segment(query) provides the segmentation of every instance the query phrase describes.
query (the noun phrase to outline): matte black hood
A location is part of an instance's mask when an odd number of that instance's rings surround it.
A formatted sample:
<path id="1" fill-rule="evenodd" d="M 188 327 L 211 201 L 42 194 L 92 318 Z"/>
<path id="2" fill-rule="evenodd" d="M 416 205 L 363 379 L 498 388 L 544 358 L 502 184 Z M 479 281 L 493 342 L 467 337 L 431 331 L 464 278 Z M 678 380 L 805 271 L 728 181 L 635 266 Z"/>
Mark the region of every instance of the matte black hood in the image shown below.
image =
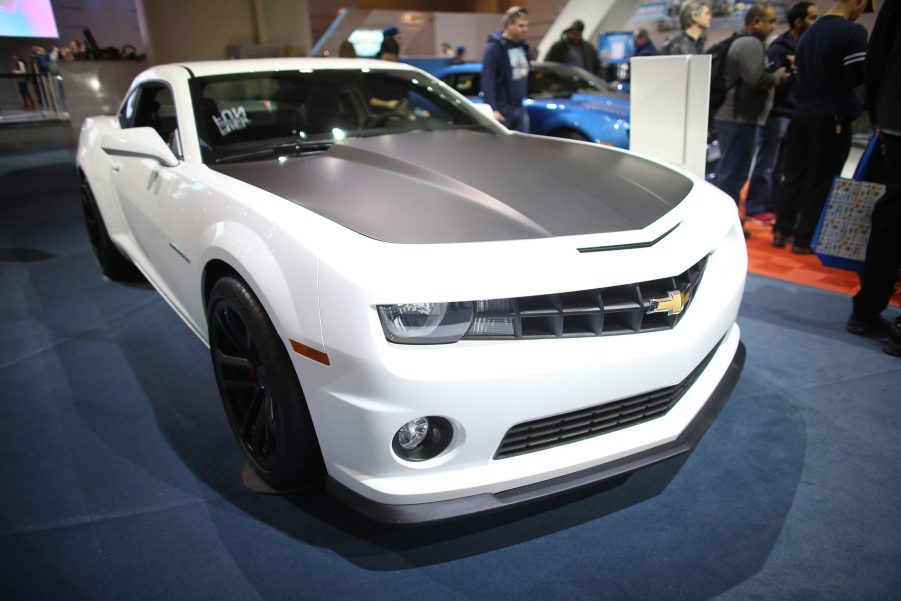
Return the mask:
<path id="1" fill-rule="evenodd" d="M 466 131 L 419 132 L 343 140 L 321 155 L 289 159 L 283 163 L 275 160 L 216 165 L 211 168 L 285 198 L 365 236 L 392 243 L 442 243 L 514 240 L 643 229 L 661 217 L 684 199 L 693 186 L 689 179 L 669 169 L 637 157 L 597 147 L 545 138 Z"/>

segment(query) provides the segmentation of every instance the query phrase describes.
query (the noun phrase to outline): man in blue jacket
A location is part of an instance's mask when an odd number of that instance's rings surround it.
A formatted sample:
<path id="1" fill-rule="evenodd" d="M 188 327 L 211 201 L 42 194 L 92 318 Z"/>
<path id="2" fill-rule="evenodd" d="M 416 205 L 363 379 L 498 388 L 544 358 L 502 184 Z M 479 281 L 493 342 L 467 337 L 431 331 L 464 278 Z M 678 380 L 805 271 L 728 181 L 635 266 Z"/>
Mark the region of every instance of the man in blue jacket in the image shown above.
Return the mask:
<path id="1" fill-rule="evenodd" d="M 527 133 L 529 129 L 528 115 L 521 103 L 528 93 L 529 57 L 529 49 L 526 39 L 528 28 L 528 11 L 522 7 L 514 6 L 507 10 L 503 18 L 503 29 L 489 36 L 483 57 L 482 84 L 485 102 L 494 110 L 494 116 L 509 129 Z"/>
<path id="2" fill-rule="evenodd" d="M 635 50 L 634 56 L 636 57 L 655 56 L 660 54 L 660 52 L 653 43 L 651 39 L 648 30 L 644 28 L 639 28 L 633 32 L 633 43 Z"/>
<path id="3" fill-rule="evenodd" d="M 775 89 L 773 106 L 761 131 L 760 139 L 746 200 L 746 213 L 751 221 L 765 225 L 774 225 L 775 192 L 781 182 L 782 170 L 779 159 L 784 138 L 795 107 L 793 95 L 795 78 L 793 74 L 796 46 L 802 35 L 818 19 L 819 13 L 817 5 L 811 2 L 798 2 L 789 9 L 787 17 L 790 29 L 774 40 L 766 52 L 767 66 L 771 71 L 783 66 L 792 74 L 786 82 Z"/>

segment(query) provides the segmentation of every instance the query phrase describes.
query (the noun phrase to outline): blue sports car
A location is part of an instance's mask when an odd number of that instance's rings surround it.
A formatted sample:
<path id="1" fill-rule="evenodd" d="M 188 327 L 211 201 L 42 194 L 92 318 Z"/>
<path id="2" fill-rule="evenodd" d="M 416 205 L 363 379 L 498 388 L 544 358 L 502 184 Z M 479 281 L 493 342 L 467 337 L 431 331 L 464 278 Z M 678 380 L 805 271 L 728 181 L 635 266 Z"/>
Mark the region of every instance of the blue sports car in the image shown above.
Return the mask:
<path id="1" fill-rule="evenodd" d="M 617 91 L 617 87 L 583 69 L 556 63 L 535 62 L 530 65 L 529 96 L 524 102 L 529 112 L 531 133 L 608 144 L 625 149 L 629 149 L 630 112 L 628 88 L 624 91 Z M 437 76 L 474 102 L 482 103 L 481 77 L 482 65 L 477 62 L 451 66 L 437 72 Z M 716 139 L 708 141 L 706 179 L 711 182 L 720 156 L 719 143 Z"/>
<path id="2" fill-rule="evenodd" d="M 583 69 L 556 63 L 534 62 L 529 77 L 529 96 L 523 101 L 529 112 L 531 133 L 608 144 L 625 149 L 629 148 L 629 95 L 615 91 L 609 83 Z M 474 102 L 482 103 L 481 77 L 482 65 L 478 63 L 467 63 L 449 67 L 438 72 L 437 76 Z"/>

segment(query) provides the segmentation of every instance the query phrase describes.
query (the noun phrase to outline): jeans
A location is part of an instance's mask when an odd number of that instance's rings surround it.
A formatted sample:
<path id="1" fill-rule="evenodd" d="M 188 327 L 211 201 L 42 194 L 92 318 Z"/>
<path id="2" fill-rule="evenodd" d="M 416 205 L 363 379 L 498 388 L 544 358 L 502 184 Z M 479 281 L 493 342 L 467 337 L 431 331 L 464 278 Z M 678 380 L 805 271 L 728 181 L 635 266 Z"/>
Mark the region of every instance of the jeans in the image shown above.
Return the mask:
<path id="1" fill-rule="evenodd" d="M 506 121 L 502 124 L 512 131 L 517 131 L 523 133 L 529 133 L 530 125 L 529 115 L 527 109 L 524 107 L 518 107 L 505 116 Z"/>
<path id="2" fill-rule="evenodd" d="M 782 177 L 782 168 L 779 160 L 783 141 L 790 121 L 790 117 L 770 114 L 760 133 L 760 141 L 746 199 L 746 214 L 750 216 L 766 212 L 774 209 L 776 193 Z"/>
<path id="3" fill-rule="evenodd" d="M 719 188 L 733 198 L 737 206 L 740 201 L 740 191 L 748 177 L 754 153 L 756 149 L 760 126 L 755 123 L 747 123 L 716 120 L 714 124 L 720 145 L 722 156 L 717 167 L 716 176 L 713 183 Z"/>

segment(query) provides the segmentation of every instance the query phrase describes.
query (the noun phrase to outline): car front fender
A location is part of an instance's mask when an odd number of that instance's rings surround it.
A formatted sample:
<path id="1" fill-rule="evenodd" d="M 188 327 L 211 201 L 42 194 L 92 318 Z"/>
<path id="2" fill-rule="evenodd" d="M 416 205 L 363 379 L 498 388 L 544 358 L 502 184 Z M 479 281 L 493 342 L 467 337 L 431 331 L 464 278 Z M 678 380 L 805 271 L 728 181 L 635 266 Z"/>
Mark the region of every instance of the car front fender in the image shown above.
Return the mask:
<path id="1" fill-rule="evenodd" d="M 318 308 L 318 258 L 284 232 L 268 232 L 265 240 L 246 224 L 235 221 L 219 221 L 203 231 L 203 245 L 205 249 L 201 263 L 204 267 L 201 279 L 204 310 L 209 292 L 215 282 L 209 280 L 221 268 L 216 266 L 223 264 L 238 274 L 251 288 L 265 309 L 276 330 L 290 351 L 292 340 L 324 352 L 324 347 Z"/>

